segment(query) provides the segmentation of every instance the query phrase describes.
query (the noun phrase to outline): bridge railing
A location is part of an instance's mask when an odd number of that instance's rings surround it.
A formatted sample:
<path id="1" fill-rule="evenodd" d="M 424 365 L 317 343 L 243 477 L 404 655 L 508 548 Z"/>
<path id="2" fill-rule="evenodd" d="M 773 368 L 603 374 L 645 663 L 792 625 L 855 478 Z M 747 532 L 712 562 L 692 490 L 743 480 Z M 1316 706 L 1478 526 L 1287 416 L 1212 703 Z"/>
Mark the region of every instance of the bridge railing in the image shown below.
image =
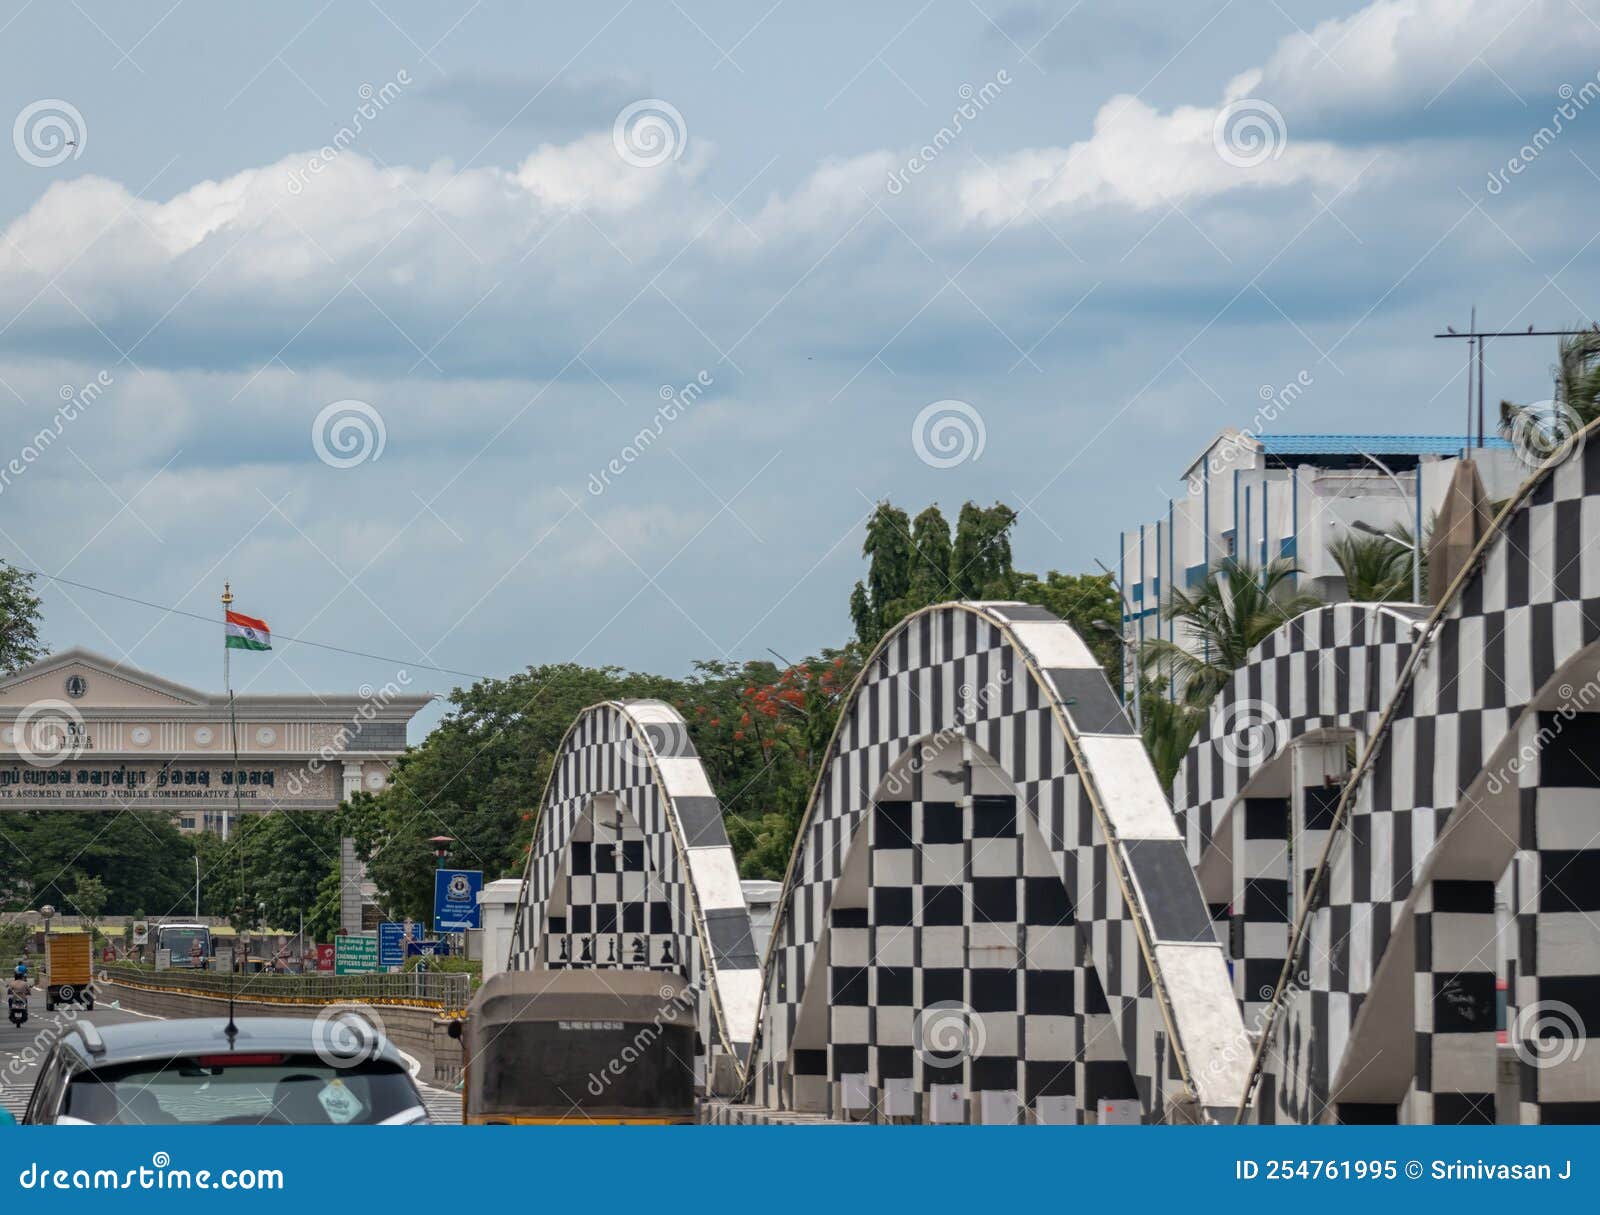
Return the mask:
<path id="1" fill-rule="evenodd" d="M 293 1003 L 319 1003 L 352 1002 L 433 1007 L 444 1010 L 465 1009 L 470 997 L 470 974 L 415 971 L 361 975 L 242 973 L 231 974 L 181 969 L 157 970 L 123 963 L 107 963 L 96 969 L 98 979 L 156 990 L 170 990 L 224 998 L 230 993 L 242 1000 Z"/>

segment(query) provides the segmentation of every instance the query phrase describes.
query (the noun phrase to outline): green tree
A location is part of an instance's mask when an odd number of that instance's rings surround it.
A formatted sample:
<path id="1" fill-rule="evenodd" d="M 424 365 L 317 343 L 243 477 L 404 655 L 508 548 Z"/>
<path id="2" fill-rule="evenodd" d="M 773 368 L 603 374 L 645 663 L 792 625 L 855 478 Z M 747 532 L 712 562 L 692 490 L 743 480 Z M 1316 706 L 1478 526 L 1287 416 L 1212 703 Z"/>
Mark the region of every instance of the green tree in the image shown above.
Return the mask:
<path id="1" fill-rule="evenodd" d="M 913 520 L 911 534 L 913 554 L 908 596 L 912 610 L 957 598 L 951 578 L 953 551 L 950 527 L 936 503 L 926 508 Z"/>
<path id="2" fill-rule="evenodd" d="M 0 960 L 4 961 L 8 969 L 12 964 L 23 959 L 23 944 L 30 934 L 26 922 L 17 916 L 9 915 L 0 920 Z"/>
<path id="3" fill-rule="evenodd" d="M 1157 773 L 1164 791 L 1169 791 L 1181 763 L 1204 717 L 1204 710 L 1170 700 L 1165 695 L 1165 680 L 1146 680 L 1142 688 L 1143 740 L 1152 764 Z"/>
<path id="4" fill-rule="evenodd" d="M 79 876 L 97 877 L 105 886 L 105 913 L 130 914 L 141 905 L 164 911 L 186 908 L 192 898 L 194 842 L 178 830 L 167 813 L 147 810 L 126 810 L 113 814 L 96 814 L 79 811 L 32 811 L 8 815 L 0 839 L 0 874 L 5 874 L 4 896 L 9 906 L 18 909 L 52 903 L 71 909 Z"/>
<path id="5" fill-rule="evenodd" d="M 933 604 L 959 599 L 1002 599 L 1015 597 L 1022 576 L 1014 569 L 1010 533 L 1019 516 L 1000 502 L 986 509 L 968 501 L 961 510 L 953 540 L 948 523 L 936 504 L 928 507 L 909 523 L 905 512 L 887 502 L 881 502 L 869 519 L 862 554 L 870 560 L 867 580 L 855 584 L 850 600 L 850 613 L 859 643 L 869 649 L 912 612 Z"/>
<path id="6" fill-rule="evenodd" d="M 1073 627 L 1106 671 L 1114 686 L 1122 687 L 1125 648 L 1121 641 L 1121 602 L 1111 577 L 1105 574 L 1070 575 L 1051 570 L 1043 579 L 1027 573 L 1018 575 L 1015 598 L 1044 607 Z"/>
<path id="7" fill-rule="evenodd" d="M 0 673 L 10 673 L 42 657 L 46 651 L 38 633 L 41 615 L 41 600 L 34 592 L 35 575 L 0 560 Z"/>
<path id="8" fill-rule="evenodd" d="M 1328 551 L 1344 577 L 1348 599 L 1357 602 L 1409 601 L 1412 593 L 1411 565 L 1413 552 L 1394 538 L 1386 535 L 1369 535 L 1347 532 L 1328 544 Z"/>
<path id="9" fill-rule="evenodd" d="M 1557 363 L 1551 369 L 1554 382 L 1554 402 L 1572 411 L 1577 422 L 1586 424 L 1600 417 L 1600 329 L 1590 329 L 1558 339 Z M 1532 441 L 1548 444 L 1551 450 L 1535 454 L 1553 455 L 1569 436 L 1560 420 L 1539 417 L 1530 407 L 1502 400 L 1500 407 L 1500 431 L 1508 437 L 1523 433 Z"/>
<path id="10" fill-rule="evenodd" d="M 1259 568 L 1230 557 L 1215 563 L 1198 586 L 1190 590 L 1173 587 L 1163 608 L 1163 617 L 1175 622 L 1190 646 L 1163 638 L 1146 641 L 1140 664 L 1174 678 L 1180 686 L 1182 704 L 1203 708 L 1245 661 L 1249 651 L 1283 623 L 1322 602 L 1315 596 L 1293 590 L 1292 578 L 1300 571 L 1290 559 L 1278 558 Z"/>
<path id="11" fill-rule="evenodd" d="M 976 600 L 1012 598 L 1015 594 L 1018 576 L 1013 566 L 1010 532 L 1018 520 L 1017 512 L 1000 503 L 986 509 L 969 502 L 963 506 L 958 518 L 951 560 L 951 581 L 959 598 Z"/>
<path id="12" fill-rule="evenodd" d="M 99 878 L 81 873 L 74 884 L 69 907 L 86 922 L 92 942 L 97 921 L 107 902 L 109 893 L 104 882 Z"/>
<path id="13" fill-rule="evenodd" d="M 869 562 L 865 584 L 858 582 L 851 598 L 852 619 L 858 638 L 869 648 L 907 613 L 906 601 L 911 585 L 913 562 L 911 528 L 906 513 L 886 501 L 879 503 L 868 521 L 862 552 Z"/>

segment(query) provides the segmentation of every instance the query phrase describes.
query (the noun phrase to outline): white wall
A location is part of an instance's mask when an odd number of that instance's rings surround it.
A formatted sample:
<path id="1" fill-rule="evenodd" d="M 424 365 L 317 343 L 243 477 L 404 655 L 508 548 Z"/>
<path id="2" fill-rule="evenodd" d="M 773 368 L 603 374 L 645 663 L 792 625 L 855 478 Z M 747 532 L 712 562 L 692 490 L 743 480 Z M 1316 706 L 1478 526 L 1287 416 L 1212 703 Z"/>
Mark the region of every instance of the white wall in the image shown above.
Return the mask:
<path id="1" fill-rule="evenodd" d="M 509 953 L 517 906 L 522 884 L 520 879 L 500 879 L 487 884 L 479 894 L 482 925 L 482 977 L 486 979 L 504 970 Z"/>

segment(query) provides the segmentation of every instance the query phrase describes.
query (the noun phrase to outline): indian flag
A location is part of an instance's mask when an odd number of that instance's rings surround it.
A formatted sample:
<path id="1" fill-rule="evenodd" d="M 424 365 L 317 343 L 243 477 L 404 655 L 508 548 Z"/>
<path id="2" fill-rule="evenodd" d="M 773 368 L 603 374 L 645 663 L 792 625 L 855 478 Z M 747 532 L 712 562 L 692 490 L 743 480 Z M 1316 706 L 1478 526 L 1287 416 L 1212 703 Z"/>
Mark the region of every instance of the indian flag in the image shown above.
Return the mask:
<path id="1" fill-rule="evenodd" d="M 229 610 L 226 614 L 226 627 L 225 648 L 263 651 L 271 649 L 270 629 L 264 621 Z"/>

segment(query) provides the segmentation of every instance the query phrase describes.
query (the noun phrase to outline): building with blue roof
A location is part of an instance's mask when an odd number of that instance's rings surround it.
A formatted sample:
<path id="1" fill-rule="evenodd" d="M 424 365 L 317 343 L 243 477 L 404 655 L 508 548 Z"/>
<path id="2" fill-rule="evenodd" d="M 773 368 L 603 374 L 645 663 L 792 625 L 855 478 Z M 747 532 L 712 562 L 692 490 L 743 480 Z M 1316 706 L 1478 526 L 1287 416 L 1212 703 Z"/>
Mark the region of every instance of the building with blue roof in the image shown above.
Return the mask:
<path id="1" fill-rule="evenodd" d="M 1342 575 L 1328 547 L 1351 530 L 1426 532 L 1460 459 L 1472 458 L 1491 501 L 1511 496 L 1530 472 L 1505 438 L 1453 435 L 1310 434 L 1258 432 L 1224 428 L 1182 473 L 1182 491 L 1170 500 L 1165 516 L 1121 533 L 1119 575 L 1123 597 L 1123 633 L 1135 646 L 1157 636 L 1184 643 L 1181 632 L 1161 615 L 1168 588 L 1195 586 L 1219 559 L 1234 557 L 1258 567 L 1280 557 L 1296 561 L 1298 586 L 1331 603 L 1349 598 Z M 1269 401 L 1256 421 L 1271 422 Z"/>

